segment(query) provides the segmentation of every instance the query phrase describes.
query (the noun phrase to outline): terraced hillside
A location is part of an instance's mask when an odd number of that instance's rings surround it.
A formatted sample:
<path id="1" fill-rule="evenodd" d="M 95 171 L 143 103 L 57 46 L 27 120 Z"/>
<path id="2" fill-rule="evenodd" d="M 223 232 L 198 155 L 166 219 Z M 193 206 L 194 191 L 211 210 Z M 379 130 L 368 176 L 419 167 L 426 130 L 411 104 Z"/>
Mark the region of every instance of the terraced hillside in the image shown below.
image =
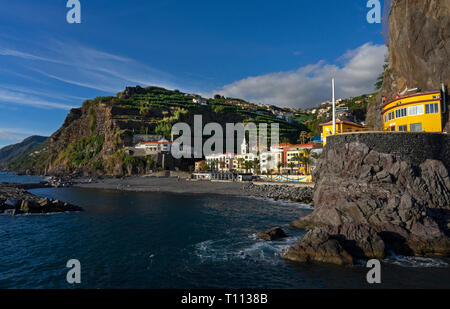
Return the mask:
<path id="1" fill-rule="evenodd" d="M 295 142 L 302 130 L 308 130 L 301 124 L 288 122 L 267 113 L 263 113 L 253 104 L 240 100 L 245 106 L 230 104 L 228 99 L 218 96 L 210 100 L 200 99 L 208 103 L 204 105 L 194 102 L 195 96 L 176 91 L 155 87 L 128 87 L 122 92 L 118 93 L 116 97 L 101 97 L 85 101 L 80 108 L 72 109 L 66 118 L 62 127 L 50 137 L 47 144 L 42 146 L 37 155 L 27 153 L 8 165 L 9 169 L 21 172 L 58 174 L 77 173 L 96 175 L 111 175 L 142 174 L 151 169 L 157 168 L 152 158 L 138 158 L 127 155 L 123 149 L 127 146 L 132 146 L 133 134 L 157 134 L 169 137 L 172 125 L 178 122 L 184 122 L 193 127 L 194 115 L 202 115 L 204 124 L 210 122 L 216 122 L 225 127 L 225 123 L 250 122 L 260 123 L 264 122 L 269 123 L 276 122 L 280 124 L 280 140 Z"/>

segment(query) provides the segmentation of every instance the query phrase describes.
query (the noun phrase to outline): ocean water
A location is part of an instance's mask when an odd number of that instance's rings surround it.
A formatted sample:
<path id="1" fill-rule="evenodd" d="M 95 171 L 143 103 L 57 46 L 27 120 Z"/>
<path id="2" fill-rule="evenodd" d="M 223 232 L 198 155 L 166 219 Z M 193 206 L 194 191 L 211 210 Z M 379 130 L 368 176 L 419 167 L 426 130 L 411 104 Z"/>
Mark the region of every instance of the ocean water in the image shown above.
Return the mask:
<path id="1" fill-rule="evenodd" d="M 25 184 L 32 183 L 37 183 L 41 181 L 45 180 L 45 177 L 39 176 L 21 176 L 14 174 L 16 173 L 8 172 L 0 172 L 0 183 L 21 183 Z"/>
<path id="2" fill-rule="evenodd" d="M 282 259 L 282 251 L 295 244 L 305 232 L 288 227 L 291 221 L 312 211 L 307 205 L 268 201 L 260 199 L 231 197 L 212 195 L 184 195 L 157 193 L 139 193 L 73 188 L 31 189 L 34 194 L 67 201 L 85 207 L 85 212 L 46 215 L 0 216 L 0 288 L 367 288 L 374 288 L 366 283 L 367 268 L 363 265 L 344 267 L 329 265 L 298 264 Z M 450 278 L 449 261 L 444 259 L 423 259 L 400 257 L 393 257 L 382 262 L 382 284 L 374 287 L 399 288 L 450 288 Z M 257 231 L 281 225 L 290 237 L 281 241 L 268 243 L 255 238 Z M 74 286 L 66 283 L 67 263 L 71 259 L 78 259 L 81 264 L 81 284 Z"/>

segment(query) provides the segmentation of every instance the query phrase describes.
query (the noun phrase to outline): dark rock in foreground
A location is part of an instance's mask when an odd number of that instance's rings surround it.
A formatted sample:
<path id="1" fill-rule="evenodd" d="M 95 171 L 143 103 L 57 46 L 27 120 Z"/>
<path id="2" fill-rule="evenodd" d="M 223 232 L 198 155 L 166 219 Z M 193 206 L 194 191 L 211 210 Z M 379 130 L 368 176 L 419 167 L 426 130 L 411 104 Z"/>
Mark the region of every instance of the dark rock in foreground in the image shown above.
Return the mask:
<path id="1" fill-rule="evenodd" d="M 258 197 L 266 198 L 270 198 L 276 200 L 286 200 L 299 203 L 310 204 L 312 201 L 314 191 L 312 187 L 307 186 L 301 187 L 286 185 L 282 184 L 276 185 L 265 185 L 249 184 L 244 187 L 245 192 L 250 195 Z"/>
<path id="2" fill-rule="evenodd" d="M 406 255 L 425 256 L 450 256 L 450 233 L 449 229 L 450 207 L 450 180 L 446 160 L 429 159 L 427 148 L 416 147 L 410 151 L 411 159 L 393 150 L 390 154 L 378 152 L 376 140 L 381 144 L 385 139 L 377 137 L 371 147 L 360 141 L 348 142 L 345 136 L 335 136 L 334 145 L 327 145 L 315 173 L 316 185 L 314 196 L 314 210 L 312 214 L 292 223 L 294 227 L 310 230 L 300 242 L 286 253 L 285 257 L 291 260 L 304 262 L 313 261 L 341 264 L 350 264 L 350 256 L 354 262 L 357 258 L 382 258 L 389 252 Z M 401 147 L 407 147 L 408 139 L 414 135 L 406 134 L 398 137 L 403 139 Z"/>
<path id="3" fill-rule="evenodd" d="M 10 185 L 0 185 L 0 213 L 4 213 L 12 215 L 27 214 L 37 214 L 52 213 L 76 211 L 83 211 L 81 207 L 57 200 L 39 197 L 32 194 L 20 188 L 14 187 Z"/>
<path id="4" fill-rule="evenodd" d="M 257 233 L 257 237 L 267 241 L 275 241 L 284 238 L 288 237 L 287 236 L 283 230 L 279 227 L 275 227 L 268 230 Z"/>
<path id="5" fill-rule="evenodd" d="M 297 262 L 313 262 L 331 263 L 341 265 L 348 265 L 353 263 L 353 258 L 342 246 L 338 241 L 325 231 L 320 229 L 316 229 L 306 234 L 302 239 L 300 243 L 289 249 L 285 254 L 285 258 Z"/>

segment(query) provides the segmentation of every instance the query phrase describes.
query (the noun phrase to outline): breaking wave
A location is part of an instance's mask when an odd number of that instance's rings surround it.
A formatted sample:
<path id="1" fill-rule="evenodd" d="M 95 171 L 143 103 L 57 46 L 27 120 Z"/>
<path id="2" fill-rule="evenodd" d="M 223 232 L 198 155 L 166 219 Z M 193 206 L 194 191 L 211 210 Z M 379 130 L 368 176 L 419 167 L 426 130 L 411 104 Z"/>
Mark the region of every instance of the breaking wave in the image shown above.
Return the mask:
<path id="1" fill-rule="evenodd" d="M 418 257 L 397 255 L 394 254 L 388 258 L 383 261 L 390 264 L 397 265 L 402 267 L 419 268 L 448 268 L 449 264 L 442 260 L 435 258 Z"/>
<path id="2" fill-rule="evenodd" d="M 194 252 L 199 259 L 201 263 L 216 262 L 227 262 L 235 260 L 243 260 L 264 262 L 272 264 L 277 264 L 281 262 L 283 254 L 285 251 L 298 242 L 301 236 L 296 236 L 288 237 L 282 240 L 270 242 L 261 240 L 255 236 L 257 234 L 252 234 L 238 243 L 232 239 L 209 240 L 196 244 Z"/>

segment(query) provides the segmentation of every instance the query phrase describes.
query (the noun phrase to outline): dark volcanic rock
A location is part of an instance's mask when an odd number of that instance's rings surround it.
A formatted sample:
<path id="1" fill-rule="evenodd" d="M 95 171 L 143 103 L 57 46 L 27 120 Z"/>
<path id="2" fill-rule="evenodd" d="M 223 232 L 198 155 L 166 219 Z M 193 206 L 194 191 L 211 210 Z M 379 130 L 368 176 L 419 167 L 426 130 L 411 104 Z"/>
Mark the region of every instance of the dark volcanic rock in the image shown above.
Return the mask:
<path id="1" fill-rule="evenodd" d="M 387 251 L 410 255 L 450 255 L 449 221 L 450 215 L 450 180 L 447 166 L 442 161 L 431 159 L 424 159 L 422 163 L 413 164 L 411 160 L 406 160 L 402 155 L 382 153 L 360 142 L 344 143 L 339 148 L 337 140 L 345 140 L 344 136 L 335 136 L 334 147 L 326 147 L 315 173 L 316 185 L 314 196 L 314 210 L 312 214 L 292 223 L 297 228 L 315 229 L 311 232 L 326 234 L 354 257 L 382 258 Z M 312 243 L 314 239 L 301 240 L 297 255 L 309 255 L 305 249 L 313 247 L 320 250 L 321 243 Z M 287 257 L 297 256 L 291 252 Z M 420 150 L 426 155 L 427 149 Z M 383 143 L 381 136 L 378 142 Z M 408 133 L 403 138 L 408 139 Z"/>
<path id="2" fill-rule="evenodd" d="M 257 237 L 267 241 L 274 241 L 287 237 L 287 236 L 285 233 L 281 228 L 282 227 L 275 227 L 268 230 L 257 233 Z"/>
<path id="3" fill-rule="evenodd" d="M 313 192 L 314 192 L 312 187 L 306 186 L 302 187 L 286 185 L 265 185 L 249 184 L 244 187 L 245 192 L 252 196 L 254 196 L 266 198 L 270 198 L 276 200 L 287 200 L 295 202 L 309 204 L 312 202 Z"/>
<path id="4" fill-rule="evenodd" d="M 15 187 L 9 184 L 7 185 L 0 185 L 0 213 L 11 214 L 11 215 L 26 214 L 50 213 L 76 211 L 80 211 L 84 210 L 80 207 L 56 200 L 38 197 L 20 188 Z"/>
<path id="5" fill-rule="evenodd" d="M 342 246 L 339 241 L 335 239 L 329 234 L 321 229 L 315 229 L 310 231 L 303 237 L 301 242 L 288 250 L 285 255 L 286 259 L 297 262 L 314 262 L 329 263 L 341 265 L 346 265 L 353 264 L 353 258 Z"/>

